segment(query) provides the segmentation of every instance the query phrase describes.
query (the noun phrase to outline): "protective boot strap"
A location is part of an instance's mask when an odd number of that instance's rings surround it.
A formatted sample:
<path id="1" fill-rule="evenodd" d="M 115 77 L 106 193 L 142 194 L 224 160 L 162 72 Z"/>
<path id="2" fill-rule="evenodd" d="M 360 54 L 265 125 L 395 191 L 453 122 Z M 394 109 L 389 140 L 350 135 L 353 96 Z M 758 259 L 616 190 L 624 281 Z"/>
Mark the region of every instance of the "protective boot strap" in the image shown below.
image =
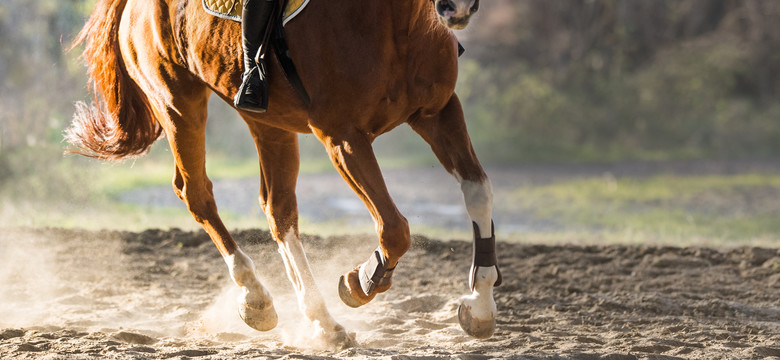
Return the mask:
<path id="1" fill-rule="evenodd" d="M 387 259 L 379 246 L 372 254 L 367 261 L 360 266 L 359 273 L 360 284 L 364 294 L 369 295 L 377 286 L 386 285 L 390 282 L 394 268 L 387 269 Z"/>
<path id="2" fill-rule="evenodd" d="M 475 287 L 477 271 L 478 267 L 487 267 L 494 266 L 498 274 L 498 278 L 494 285 L 496 287 L 501 285 L 502 281 L 502 276 L 497 263 L 497 258 L 495 248 L 495 237 L 494 226 L 491 220 L 491 232 L 492 236 L 487 238 L 482 238 L 481 235 L 480 230 L 476 222 L 473 222 L 474 233 L 473 250 L 473 260 L 471 269 L 470 286 L 473 292 Z"/>

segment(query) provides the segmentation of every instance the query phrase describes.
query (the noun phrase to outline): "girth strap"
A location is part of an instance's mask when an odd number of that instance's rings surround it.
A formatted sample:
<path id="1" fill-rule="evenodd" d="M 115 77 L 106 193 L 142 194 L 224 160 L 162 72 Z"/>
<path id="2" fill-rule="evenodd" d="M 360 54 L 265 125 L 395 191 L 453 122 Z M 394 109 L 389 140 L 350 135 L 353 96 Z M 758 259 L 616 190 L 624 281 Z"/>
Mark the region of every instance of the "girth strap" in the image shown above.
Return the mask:
<path id="1" fill-rule="evenodd" d="M 502 276 L 498 266 L 495 248 L 495 238 L 494 225 L 491 220 L 491 237 L 487 238 L 482 238 L 477 223 L 473 222 L 474 233 L 473 250 L 473 261 L 471 269 L 470 284 L 471 290 L 474 291 L 475 287 L 477 271 L 478 267 L 486 267 L 495 266 L 498 276 L 497 280 L 494 284 L 495 287 L 500 286 L 502 282 Z"/>

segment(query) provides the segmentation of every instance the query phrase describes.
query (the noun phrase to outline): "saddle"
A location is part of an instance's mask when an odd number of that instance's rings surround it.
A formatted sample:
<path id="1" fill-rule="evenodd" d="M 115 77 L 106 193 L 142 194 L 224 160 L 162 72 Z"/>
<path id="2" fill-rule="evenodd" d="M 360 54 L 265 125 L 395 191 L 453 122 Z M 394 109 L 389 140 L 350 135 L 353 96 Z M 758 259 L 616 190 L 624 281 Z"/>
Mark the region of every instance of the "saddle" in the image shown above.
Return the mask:
<path id="1" fill-rule="evenodd" d="M 241 13 L 243 6 L 243 0 L 202 0 L 203 6 L 206 12 L 218 17 L 239 22 L 241 21 Z M 301 12 L 308 4 L 310 0 L 287 0 L 284 5 L 284 9 L 282 13 L 282 27 Z"/>
<path id="2" fill-rule="evenodd" d="M 307 93 L 293 61 L 289 54 L 289 50 L 284 33 L 284 26 L 301 12 L 308 4 L 310 0 L 280 0 L 279 2 L 282 8 L 281 15 L 278 9 L 275 12 L 277 18 L 273 20 L 274 24 L 269 40 L 270 48 L 272 48 L 285 76 L 306 105 L 310 105 L 310 99 Z M 241 22 L 241 14 L 243 6 L 243 0 L 202 0 L 203 7 L 206 12 L 214 16 L 225 19 Z"/>

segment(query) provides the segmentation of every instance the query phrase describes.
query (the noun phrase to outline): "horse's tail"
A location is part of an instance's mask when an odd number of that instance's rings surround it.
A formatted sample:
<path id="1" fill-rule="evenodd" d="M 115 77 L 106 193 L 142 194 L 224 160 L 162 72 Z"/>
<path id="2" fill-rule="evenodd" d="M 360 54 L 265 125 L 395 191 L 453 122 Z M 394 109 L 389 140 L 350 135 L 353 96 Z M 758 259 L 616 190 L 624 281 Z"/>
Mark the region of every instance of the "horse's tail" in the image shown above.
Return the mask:
<path id="1" fill-rule="evenodd" d="M 78 101 L 72 123 L 65 133 L 66 140 L 77 149 L 68 151 L 100 159 L 115 160 L 144 154 L 163 132 L 154 116 L 148 99 L 138 86 L 129 76 L 119 48 L 118 35 L 120 18 L 128 0 L 98 0 L 91 16 L 73 43 L 73 47 L 85 42 L 85 47 L 82 56 L 87 64 L 90 78 L 90 90 L 93 100 L 91 105 Z"/>

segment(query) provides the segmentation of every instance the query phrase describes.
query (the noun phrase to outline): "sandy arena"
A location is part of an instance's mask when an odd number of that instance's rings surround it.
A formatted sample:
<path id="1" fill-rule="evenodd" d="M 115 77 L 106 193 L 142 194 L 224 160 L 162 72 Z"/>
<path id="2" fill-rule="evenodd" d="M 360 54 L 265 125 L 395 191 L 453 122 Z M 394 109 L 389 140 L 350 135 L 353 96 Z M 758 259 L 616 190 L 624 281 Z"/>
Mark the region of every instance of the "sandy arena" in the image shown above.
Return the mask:
<path id="1" fill-rule="evenodd" d="M 488 359 L 753 359 L 780 358 L 780 250 L 756 248 L 724 250 L 643 246 L 552 246 L 499 243 L 499 258 L 505 283 L 495 291 L 500 314 L 497 331 L 490 340 L 475 340 L 462 333 L 455 316 L 458 297 L 465 295 L 471 248 L 468 242 L 432 240 L 418 237 L 398 268 L 392 289 L 361 309 L 349 309 L 337 299 L 337 276 L 363 260 L 376 244 L 371 236 L 331 237 L 305 237 L 309 258 L 332 314 L 355 335 L 360 347 L 336 350 L 319 348 L 308 340 L 310 330 L 299 311 L 274 243 L 265 231 L 241 231 L 234 234 L 258 266 L 259 276 L 272 293 L 281 318 L 278 328 L 263 334 L 245 326 L 236 314 L 235 293 L 222 260 L 205 233 L 176 231 L 96 232 L 56 229 L 5 229 L 0 236 L 0 359 L 186 359 L 277 358 Z"/>

